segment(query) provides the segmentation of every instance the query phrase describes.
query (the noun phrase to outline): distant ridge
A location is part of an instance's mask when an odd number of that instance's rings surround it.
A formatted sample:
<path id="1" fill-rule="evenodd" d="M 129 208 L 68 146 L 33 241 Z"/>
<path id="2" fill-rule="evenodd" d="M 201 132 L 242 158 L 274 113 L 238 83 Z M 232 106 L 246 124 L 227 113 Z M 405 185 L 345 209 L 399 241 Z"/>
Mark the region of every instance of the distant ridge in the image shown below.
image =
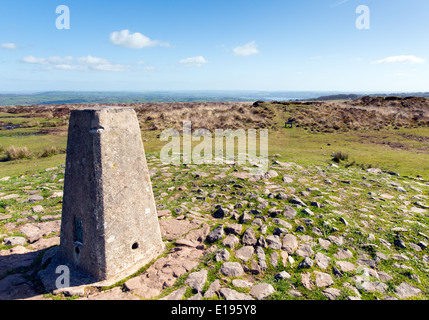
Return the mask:
<path id="1" fill-rule="evenodd" d="M 230 90 L 201 90 L 197 91 L 159 91 L 137 92 L 113 92 L 93 91 L 89 92 L 69 91 L 54 91 L 31 93 L 0 93 L 0 106 L 10 106 L 49 105 L 72 104 L 103 104 L 126 103 L 170 103 L 193 102 L 243 102 L 266 101 L 299 101 L 354 100 L 364 96 L 379 97 L 393 96 L 404 97 L 412 96 L 417 97 L 429 97 L 429 92 L 403 93 L 391 93 L 345 92 L 301 91 L 270 91 Z"/>

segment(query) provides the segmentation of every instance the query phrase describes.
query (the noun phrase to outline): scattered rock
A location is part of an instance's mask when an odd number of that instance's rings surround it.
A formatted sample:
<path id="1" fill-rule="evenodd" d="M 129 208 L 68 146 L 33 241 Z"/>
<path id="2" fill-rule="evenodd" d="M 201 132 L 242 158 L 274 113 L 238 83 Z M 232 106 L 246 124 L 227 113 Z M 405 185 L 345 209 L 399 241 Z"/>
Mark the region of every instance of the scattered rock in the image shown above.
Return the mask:
<path id="1" fill-rule="evenodd" d="M 211 231 L 207 237 L 207 241 L 211 243 L 215 242 L 222 239 L 224 235 L 224 231 L 223 226 L 218 226 Z"/>
<path id="2" fill-rule="evenodd" d="M 290 279 L 291 277 L 291 275 L 285 271 L 283 271 L 275 275 L 275 278 L 278 279 Z"/>
<path id="3" fill-rule="evenodd" d="M 250 227 L 248 228 L 247 228 L 242 237 L 242 239 L 241 241 L 243 245 L 248 245 L 252 246 L 256 244 L 257 242 L 257 241 L 254 229 Z"/>
<path id="4" fill-rule="evenodd" d="M 356 270 L 356 266 L 352 263 L 347 261 L 337 261 L 336 264 L 342 272 L 354 272 Z"/>
<path id="5" fill-rule="evenodd" d="M 242 293 L 241 293 L 235 290 L 227 288 L 223 288 L 219 291 L 221 295 L 221 296 L 225 298 L 225 300 L 255 300 L 250 296 L 246 294 Z"/>
<path id="6" fill-rule="evenodd" d="M 312 259 L 308 257 L 304 257 L 306 258 L 298 265 L 298 268 L 310 268 L 312 267 L 314 263 Z"/>
<path id="7" fill-rule="evenodd" d="M 231 234 L 227 236 L 222 242 L 223 245 L 230 248 L 233 248 L 238 245 L 240 241 L 239 238 L 234 235 Z"/>
<path id="8" fill-rule="evenodd" d="M 335 300 L 340 296 L 341 292 L 341 290 L 340 289 L 332 288 L 328 288 L 324 290 L 323 289 L 322 294 L 330 300 Z M 348 300 L 360 300 L 360 298 L 356 299 L 353 299 L 356 297 L 349 297 L 352 298 Z"/>
<path id="9" fill-rule="evenodd" d="M 221 266 L 220 271 L 223 275 L 224 275 L 228 277 L 239 277 L 243 275 L 244 273 L 244 271 L 242 267 L 239 263 L 235 262 L 226 262 Z"/>
<path id="10" fill-rule="evenodd" d="M 266 237 L 266 242 L 267 240 L 268 247 L 274 250 L 279 250 L 282 248 L 282 244 L 279 236 L 277 235 L 270 235 Z"/>
<path id="11" fill-rule="evenodd" d="M 220 282 L 217 278 L 217 280 L 213 281 L 210 285 L 206 292 L 204 294 L 204 298 L 211 298 L 215 295 L 216 295 L 219 290 L 221 289 Z"/>
<path id="12" fill-rule="evenodd" d="M 244 246 L 237 250 L 236 250 L 235 254 L 236 258 L 240 259 L 243 261 L 247 261 L 252 258 L 254 251 L 254 247 L 252 246 Z"/>
<path id="13" fill-rule="evenodd" d="M 333 284 L 334 282 L 330 275 L 326 273 L 315 271 L 314 270 L 315 277 L 316 275 L 316 279 L 315 283 L 317 287 L 327 287 Z"/>
<path id="14" fill-rule="evenodd" d="M 194 272 L 190 274 L 185 282 L 185 284 L 189 285 L 192 288 L 196 290 L 201 293 L 205 284 L 207 280 L 208 271 L 205 269 L 203 269 L 197 272 Z"/>
<path id="15" fill-rule="evenodd" d="M 6 245 L 14 246 L 18 245 L 23 246 L 28 241 L 23 237 L 8 237 L 3 239 L 3 243 Z"/>
<path id="16" fill-rule="evenodd" d="M 230 258 L 230 254 L 228 250 L 224 249 L 221 249 L 217 251 L 215 257 L 216 261 L 228 261 Z"/>
<path id="17" fill-rule="evenodd" d="M 406 282 L 402 282 L 400 285 L 395 288 L 395 292 L 397 296 L 401 299 L 407 299 L 407 298 L 419 295 L 421 292 L 421 290 L 413 286 Z"/>
<path id="18" fill-rule="evenodd" d="M 333 257 L 337 259 L 348 259 L 353 258 L 353 253 L 348 249 L 345 250 L 345 249 L 340 248 L 338 251 Z"/>
<path id="19" fill-rule="evenodd" d="M 258 284 L 253 286 L 249 294 L 259 300 L 261 300 L 269 296 L 275 292 L 275 290 L 273 286 L 269 284 L 265 283 L 260 283 Z"/>
<path id="20" fill-rule="evenodd" d="M 322 253 L 318 252 L 315 256 L 315 260 L 317 264 L 322 270 L 326 270 L 330 262 L 330 258 Z"/>
<path id="21" fill-rule="evenodd" d="M 232 280 L 232 285 L 238 288 L 250 288 L 254 285 L 251 282 L 240 279 L 236 279 Z"/>
<path id="22" fill-rule="evenodd" d="M 288 205 L 286 206 L 285 206 L 283 214 L 286 218 L 291 220 L 295 217 L 297 213 L 295 209 L 293 209 L 293 207 L 289 205 Z"/>
<path id="23" fill-rule="evenodd" d="M 298 242 L 297 238 L 293 235 L 289 234 L 287 234 L 283 237 L 282 242 L 282 249 L 286 251 L 289 254 L 293 254 L 298 247 Z"/>

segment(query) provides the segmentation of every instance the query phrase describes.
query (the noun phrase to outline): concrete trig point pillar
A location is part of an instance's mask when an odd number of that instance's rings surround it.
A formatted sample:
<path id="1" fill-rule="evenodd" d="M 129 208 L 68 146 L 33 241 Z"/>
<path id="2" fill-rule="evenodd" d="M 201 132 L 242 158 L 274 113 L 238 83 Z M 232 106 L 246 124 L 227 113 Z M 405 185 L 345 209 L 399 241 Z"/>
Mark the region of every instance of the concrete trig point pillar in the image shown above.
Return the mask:
<path id="1" fill-rule="evenodd" d="M 132 108 L 114 107 L 99 107 L 82 110 L 73 110 L 70 116 L 68 136 L 61 230 L 60 253 L 68 261 L 94 277 L 98 281 L 124 278 L 133 273 L 158 256 L 164 249 L 160 231 L 152 188 L 136 113 Z"/>

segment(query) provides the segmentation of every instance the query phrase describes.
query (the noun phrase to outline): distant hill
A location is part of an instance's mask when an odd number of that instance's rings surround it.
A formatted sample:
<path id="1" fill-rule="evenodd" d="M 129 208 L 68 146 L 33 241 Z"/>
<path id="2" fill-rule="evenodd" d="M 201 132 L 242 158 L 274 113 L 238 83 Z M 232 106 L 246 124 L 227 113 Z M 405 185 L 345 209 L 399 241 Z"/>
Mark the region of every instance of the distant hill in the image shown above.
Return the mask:
<path id="1" fill-rule="evenodd" d="M 303 100 L 310 101 L 319 101 L 342 100 L 355 100 L 366 96 L 373 97 L 398 97 L 402 98 L 411 97 L 429 97 L 429 92 L 419 92 L 417 93 L 394 93 L 366 94 L 338 94 L 332 95 L 322 96 L 315 98 L 309 99 L 305 99 Z"/>
<path id="2" fill-rule="evenodd" d="M 130 103 L 167 103 L 190 102 L 253 102 L 258 100 L 263 101 L 301 101 L 354 100 L 364 96 L 381 97 L 393 96 L 404 97 L 410 96 L 421 97 L 429 97 L 429 92 L 423 93 L 382 93 L 378 94 L 360 93 L 329 92 L 315 91 L 241 91 L 233 90 L 229 91 L 215 90 L 201 90 L 199 91 L 159 91 L 137 92 L 111 92 L 93 91 L 89 92 L 65 91 L 55 91 L 31 93 L 0 93 L 0 106 L 19 106 L 42 105 L 77 104 L 101 104 Z"/>

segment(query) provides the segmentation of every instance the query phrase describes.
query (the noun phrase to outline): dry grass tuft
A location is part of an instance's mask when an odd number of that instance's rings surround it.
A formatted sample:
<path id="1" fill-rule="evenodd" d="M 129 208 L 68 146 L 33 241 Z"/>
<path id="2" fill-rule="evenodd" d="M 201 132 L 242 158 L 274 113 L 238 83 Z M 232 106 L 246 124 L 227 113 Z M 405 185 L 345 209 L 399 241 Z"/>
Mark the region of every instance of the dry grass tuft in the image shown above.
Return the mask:
<path id="1" fill-rule="evenodd" d="M 6 161 L 11 161 L 16 160 L 27 159 L 32 157 L 32 153 L 26 148 L 28 147 L 18 147 L 11 145 L 13 146 L 8 147 L 5 152 L 6 156 Z"/>

